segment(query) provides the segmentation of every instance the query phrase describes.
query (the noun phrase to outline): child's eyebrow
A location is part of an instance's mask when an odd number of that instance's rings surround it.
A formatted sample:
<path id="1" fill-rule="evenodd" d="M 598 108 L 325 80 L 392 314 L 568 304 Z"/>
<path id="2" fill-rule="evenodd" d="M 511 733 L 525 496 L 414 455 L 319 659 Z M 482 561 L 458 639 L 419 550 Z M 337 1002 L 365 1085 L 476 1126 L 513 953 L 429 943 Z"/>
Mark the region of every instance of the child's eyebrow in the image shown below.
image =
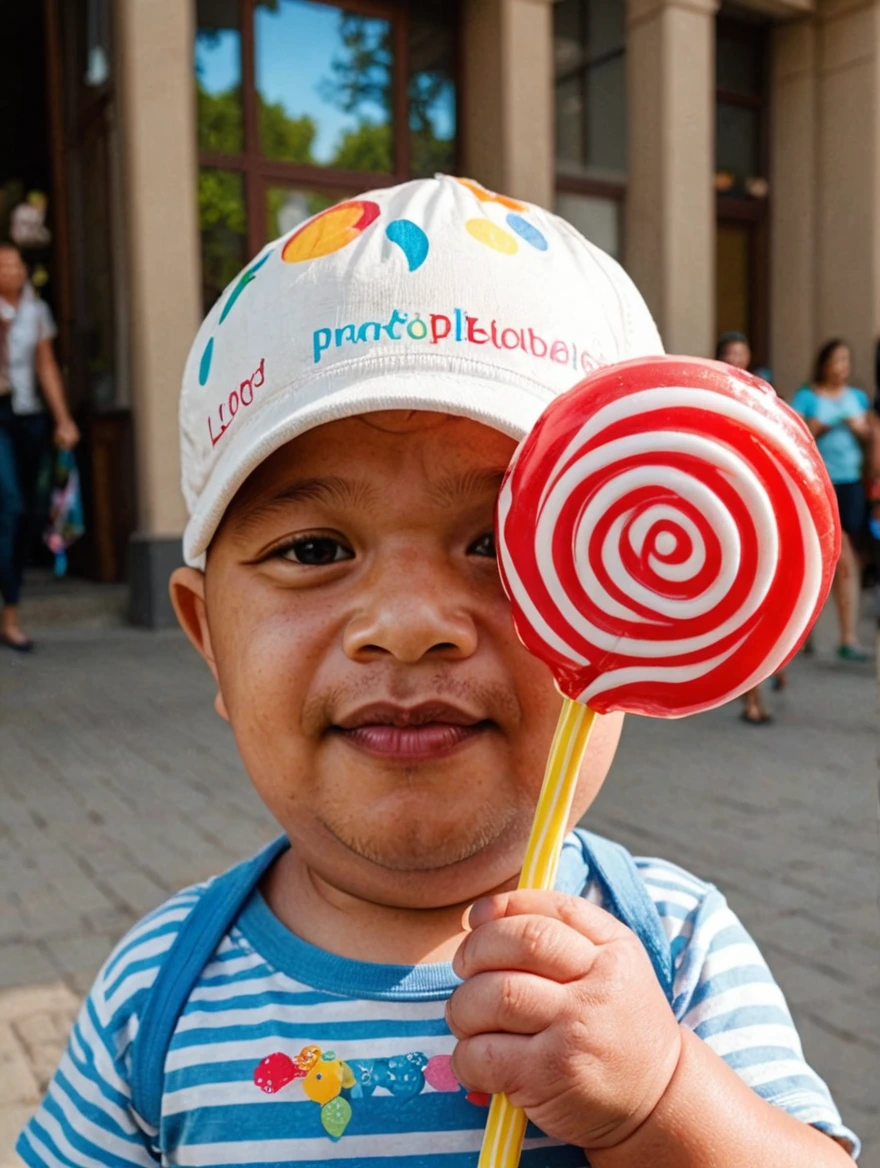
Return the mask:
<path id="1" fill-rule="evenodd" d="M 506 467 L 480 470 L 471 470 L 464 473 L 445 475 L 430 487 L 430 496 L 446 506 L 464 499 L 471 499 L 477 496 L 491 493 L 497 496 L 506 471 Z"/>
<path id="2" fill-rule="evenodd" d="M 242 504 L 233 516 L 233 527 L 237 534 L 244 535 L 261 521 L 276 514 L 288 504 L 306 501 L 329 503 L 344 507 L 367 507 L 377 503 L 380 494 L 376 487 L 363 481 L 335 476 L 308 478 L 287 483 L 267 498 L 260 499 L 249 506 Z M 429 493 L 440 505 L 449 506 L 461 501 L 488 494 L 497 495 L 507 467 L 467 471 L 445 475 L 430 486 Z"/>
<path id="3" fill-rule="evenodd" d="M 234 526 L 239 533 L 245 533 L 263 519 L 274 515 L 287 504 L 306 501 L 333 503 L 344 506 L 367 505 L 376 499 L 377 493 L 374 487 L 362 481 L 350 480 L 337 476 L 330 476 L 323 478 L 315 477 L 289 482 L 267 498 L 262 499 L 247 508 L 243 506 L 234 520 Z"/>

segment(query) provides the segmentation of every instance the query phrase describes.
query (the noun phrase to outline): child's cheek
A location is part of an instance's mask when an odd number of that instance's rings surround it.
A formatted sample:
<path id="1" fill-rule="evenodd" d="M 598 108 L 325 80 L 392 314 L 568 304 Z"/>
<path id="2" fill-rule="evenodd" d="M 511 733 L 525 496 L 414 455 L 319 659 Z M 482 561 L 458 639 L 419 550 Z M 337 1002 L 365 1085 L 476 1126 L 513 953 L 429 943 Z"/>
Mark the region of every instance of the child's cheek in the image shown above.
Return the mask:
<path id="1" fill-rule="evenodd" d="M 304 690 L 319 658 L 318 647 L 308 637 L 309 623 L 298 620 L 293 610 L 261 607 L 258 588 L 251 603 L 239 597 L 232 599 L 223 614 L 221 635 L 215 639 L 220 688 L 237 738 L 254 733 L 273 735 L 280 729 L 288 731 L 299 724 L 298 712 L 302 705 Z"/>

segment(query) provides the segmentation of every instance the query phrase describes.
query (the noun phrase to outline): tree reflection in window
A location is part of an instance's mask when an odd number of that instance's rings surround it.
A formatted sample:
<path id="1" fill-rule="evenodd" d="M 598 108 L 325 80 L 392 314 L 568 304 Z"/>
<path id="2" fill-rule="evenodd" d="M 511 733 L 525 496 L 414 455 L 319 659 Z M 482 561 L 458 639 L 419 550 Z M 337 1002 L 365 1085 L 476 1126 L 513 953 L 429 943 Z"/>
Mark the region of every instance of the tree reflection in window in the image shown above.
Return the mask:
<path id="1" fill-rule="evenodd" d="M 325 100 L 347 114 L 358 118 L 357 127 L 343 131 L 339 137 L 332 165 L 345 170 L 384 172 L 393 170 L 393 112 L 391 26 L 386 22 L 343 11 L 339 13 L 339 31 L 340 49 L 331 62 L 329 75 L 321 82 L 320 91 Z M 371 108 L 383 111 L 383 118 L 377 121 L 360 112 Z"/>
<path id="2" fill-rule="evenodd" d="M 238 271 L 239 257 L 254 253 L 277 230 L 307 209 L 310 214 L 361 189 L 455 169 L 457 0 L 400 0 L 358 11 L 360 0 L 350 0 L 351 8 L 312 0 L 197 0 L 195 71 L 201 173 L 199 191 L 206 310 L 223 285 L 218 284 L 228 270 Z"/>

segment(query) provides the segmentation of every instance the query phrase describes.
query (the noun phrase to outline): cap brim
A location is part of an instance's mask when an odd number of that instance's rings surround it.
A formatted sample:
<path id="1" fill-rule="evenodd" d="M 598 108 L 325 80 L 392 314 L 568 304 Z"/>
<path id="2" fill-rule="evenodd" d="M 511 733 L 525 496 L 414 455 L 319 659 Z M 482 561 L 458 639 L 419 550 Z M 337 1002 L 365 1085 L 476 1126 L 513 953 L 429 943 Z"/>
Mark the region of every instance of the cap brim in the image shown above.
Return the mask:
<path id="1" fill-rule="evenodd" d="M 413 369 L 411 364 L 406 371 L 381 370 L 372 376 L 362 370 L 353 381 L 351 369 L 329 379 L 318 379 L 307 387 L 300 386 L 281 394 L 249 417 L 241 416 L 241 425 L 215 465 L 193 511 L 184 534 L 184 559 L 189 565 L 203 570 L 208 547 L 231 500 L 253 471 L 274 452 L 299 435 L 324 423 L 369 412 L 397 409 L 442 411 L 481 422 L 518 440 L 524 438 L 555 394 L 553 390 L 538 384 L 463 373 Z M 491 406 L 497 400 L 497 411 Z"/>

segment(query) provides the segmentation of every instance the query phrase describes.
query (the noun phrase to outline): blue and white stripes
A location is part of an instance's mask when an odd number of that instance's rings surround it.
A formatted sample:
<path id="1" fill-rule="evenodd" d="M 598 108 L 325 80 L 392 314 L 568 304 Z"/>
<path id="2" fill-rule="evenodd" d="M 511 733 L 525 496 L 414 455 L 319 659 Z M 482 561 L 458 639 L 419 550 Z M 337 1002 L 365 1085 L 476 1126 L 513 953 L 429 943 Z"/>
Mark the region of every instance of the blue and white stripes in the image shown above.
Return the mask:
<path id="1" fill-rule="evenodd" d="M 131 1046 L 145 998 L 176 933 L 205 886 L 182 892 L 141 922 L 112 953 L 81 1012 L 47 1098 L 19 1140 L 18 1151 L 28 1165 L 52 1168 L 124 1168 L 162 1164 L 198 1168 L 303 1164 L 353 1167 L 474 1168 L 477 1160 L 487 1109 L 456 1086 L 447 1060 L 456 1045 L 445 1024 L 445 1002 L 457 983 L 448 965 L 401 967 L 362 964 L 320 951 L 288 933 L 255 892 L 203 972 L 177 1025 L 167 1059 L 160 1131 L 150 1131 L 132 1109 L 129 1084 Z M 674 1008 L 678 1019 L 700 1036 L 764 1099 L 856 1148 L 855 1137 L 843 1126 L 827 1088 L 806 1063 L 788 1008 L 758 949 L 716 889 L 663 860 L 638 859 L 639 871 L 662 920 L 675 960 Z M 327 1068 L 345 1064 L 345 1131 L 336 1138 L 321 1103 L 330 1089 L 316 1066 L 317 1079 L 297 1077 L 269 1095 L 254 1083 L 260 1061 L 276 1053 L 293 1059 L 306 1047 L 319 1048 Z M 522 1168 L 548 1168 L 585 1163 L 582 1151 L 555 1143 L 529 1127 Z M 578 886 L 588 898 L 601 904 L 601 893 L 584 868 Z"/>

